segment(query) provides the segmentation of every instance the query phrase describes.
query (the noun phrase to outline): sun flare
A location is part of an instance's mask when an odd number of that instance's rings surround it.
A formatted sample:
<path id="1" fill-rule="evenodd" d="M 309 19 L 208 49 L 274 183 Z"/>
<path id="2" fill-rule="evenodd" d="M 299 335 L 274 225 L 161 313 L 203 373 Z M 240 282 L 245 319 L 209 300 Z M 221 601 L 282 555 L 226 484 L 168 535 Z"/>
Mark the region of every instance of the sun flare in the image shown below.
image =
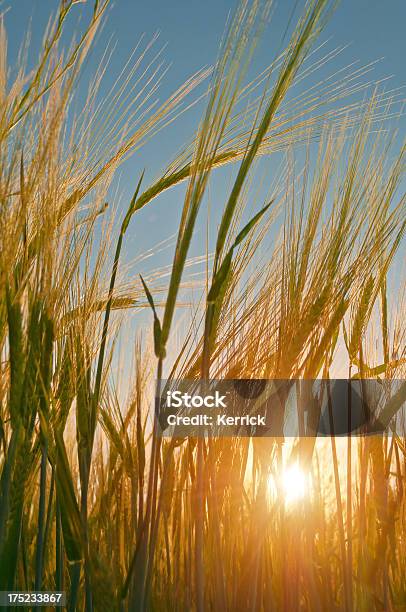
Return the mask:
<path id="1" fill-rule="evenodd" d="M 308 492 L 309 484 L 308 478 L 302 469 L 296 464 L 294 464 L 285 469 L 282 476 L 282 488 L 284 493 L 285 501 L 289 503 L 302 499 L 306 494 Z"/>

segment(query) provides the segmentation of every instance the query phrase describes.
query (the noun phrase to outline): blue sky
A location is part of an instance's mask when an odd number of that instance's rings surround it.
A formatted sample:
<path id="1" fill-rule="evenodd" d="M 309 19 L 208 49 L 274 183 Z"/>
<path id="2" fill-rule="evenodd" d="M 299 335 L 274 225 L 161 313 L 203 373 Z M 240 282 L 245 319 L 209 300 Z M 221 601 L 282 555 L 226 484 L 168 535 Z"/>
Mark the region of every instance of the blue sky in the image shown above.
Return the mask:
<path id="1" fill-rule="evenodd" d="M 156 48 L 166 45 L 163 56 L 171 65 L 158 95 L 163 99 L 199 68 L 213 64 L 217 56 L 219 44 L 227 18 L 236 6 L 235 0 L 115 0 L 110 7 L 107 21 L 88 66 L 88 75 L 94 70 L 109 39 L 117 43 L 104 84 L 106 92 L 143 33 L 148 41 L 157 30 L 161 33 Z M 322 40 L 330 39 L 325 47 L 326 51 L 343 44 L 351 45 L 327 69 L 331 72 L 357 59 L 361 65 L 379 58 L 383 58 L 374 68 L 373 77 L 377 79 L 393 74 L 390 85 L 394 87 L 406 84 L 404 62 L 406 55 L 404 29 L 406 21 L 406 2 L 402 0 L 342 0 L 322 36 Z M 161 134 L 141 152 L 121 168 L 120 193 L 124 202 L 128 200 L 142 168 L 147 168 L 146 182 L 154 178 L 184 142 L 188 142 L 202 112 L 198 106 Z M 44 27 L 58 5 L 58 0 L 0 0 L 0 12 L 9 6 L 5 19 L 9 38 L 10 54 L 13 59 L 31 20 L 33 62 L 41 44 Z M 252 77 L 269 63 L 280 48 L 282 36 L 293 10 L 297 18 L 305 3 L 301 0 L 281 0 L 274 4 L 272 19 L 261 40 L 252 67 Z M 166 213 L 171 193 L 151 211 L 146 212 L 143 219 L 148 225 L 148 243 L 165 238 L 160 227 L 155 227 L 154 220 L 164 215 L 167 231 L 175 231 L 177 217 Z M 84 22 L 92 10 L 93 0 L 75 6 L 66 33 L 67 41 L 81 14 Z M 176 194 L 177 201 L 182 194 Z"/>
<path id="2" fill-rule="evenodd" d="M 151 0 L 147 1 L 115 0 L 109 9 L 108 17 L 84 76 L 83 83 L 96 68 L 107 42 L 112 39 L 116 44 L 104 85 L 104 92 L 108 90 L 143 33 L 147 42 L 158 30 L 160 34 L 156 49 L 166 44 L 163 56 L 171 65 L 159 93 L 162 100 L 197 70 L 214 63 L 227 19 L 235 8 L 236 2 L 229 0 Z M 350 45 L 327 67 L 329 73 L 356 60 L 362 65 L 383 58 L 374 68 L 373 79 L 379 79 L 392 74 L 388 87 L 402 86 L 406 83 L 404 61 L 406 56 L 404 29 L 406 21 L 406 2 L 402 0 L 342 0 L 320 40 L 327 41 L 326 52 L 340 45 Z M 128 202 L 142 169 L 146 168 L 146 184 L 156 177 L 183 144 L 189 141 L 201 114 L 202 106 L 196 107 L 159 135 L 140 152 L 122 166 L 119 175 L 119 193 L 122 208 Z M 161 197 L 132 221 L 130 236 L 126 242 L 125 257 L 129 260 L 176 232 L 183 198 L 183 188 L 178 188 Z M 57 8 L 59 0 L 0 0 L 0 12 L 9 6 L 5 18 L 9 39 L 11 61 L 15 60 L 17 51 L 31 19 L 32 41 L 30 60 L 34 62 L 42 41 L 43 31 L 50 16 Z M 281 46 L 282 35 L 294 10 L 293 24 L 305 4 L 300 0 L 280 0 L 274 7 L 272 18 L 259 44 L 251 72 L 252 77 L 270 63 Z M 65 36 L 68 41 L 79 20 L 79 29 L 87 21 L 93 6 L 93 0 L 74 6 Z M 217 172 L 212 190 L 221 209 L 231 176 L 229 170 Z M 204 214 L 191 252 L 195 254 L 204 253 Z M 171 252 L 167 253 L 143 264 L 147 267 L 171 263 Z"/>
<path id="3" fill-rule="evenodd" d="M 174 62 L 172 76 L 182 79 L 200 65 L 213 63 L 227 16 L 237 5 L 233 0 L 148 0 L 115 0 L 111 7 L 107 29 L 108 33 L 114 33 L 120 44 L 115 59 L 117 65 L 126 57 L 142 33 L 151 34 L 158 29 L 162 32 L 162 40 L 168 42 L 167 57 Z M 405 54 L 404 24 L 406 20 L 406 3 L 402 0 L 341 0 L 334 16 L 326 31 L 328 36 L 333 35 L 336 42 L 351 42 L 354 55 L 364 61 L 377 57 L 385 56 L 387 65 L 385 73 L 394 72 L 400 79 L 404 73 L 403 58 Z M 6 17 L 9 34 L 13 43 L 18 43 L 26 29 L 29 18 L 33 18 L 35 39 L 39 41 L 42 28 L 51 14 L 58 6 L 58 0 L 3 0 L 0 4 L 1 9 L 9 8 Z M 280 0 L 275 6 L 272 30 L 273 37 L 284 25 L 297 3 L 296 15 L 300 12 L 303 2 L 294 0 Z M 93 0 L 75 7 L 76 13 L 89 14 Z M 269 41 L 264 38 L 260 51 L 265 57 L 268 53 Z"/>

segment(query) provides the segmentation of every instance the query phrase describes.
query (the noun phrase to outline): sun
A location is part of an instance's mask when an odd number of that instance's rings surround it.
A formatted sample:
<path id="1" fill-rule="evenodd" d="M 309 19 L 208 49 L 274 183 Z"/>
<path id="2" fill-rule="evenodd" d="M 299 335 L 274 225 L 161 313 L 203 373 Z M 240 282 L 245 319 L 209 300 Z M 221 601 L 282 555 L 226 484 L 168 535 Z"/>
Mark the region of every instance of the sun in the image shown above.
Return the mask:
<path id="1" fill-rule="evenodd" d="M 309 478 L 297 464 L 292 464 L 283 471 L 282 478 L 282 488 L 286 503 L 291 503 L 301 499 L 305 496 L 309 488 Z"/>
<path id="2" fill-rule="evenodd" d="M 278 497 L 283 500 L 286 505 L 290 505 L 296 503 L 310 494 L 311 484 L 311 478 L 310 474 L 305 472 L 297 463 L 293 463 L 286 466 L 280 473 L 279 477 L 271 476 L 268 481 L 268 493 L 271 499 L 275 500 Z"/>

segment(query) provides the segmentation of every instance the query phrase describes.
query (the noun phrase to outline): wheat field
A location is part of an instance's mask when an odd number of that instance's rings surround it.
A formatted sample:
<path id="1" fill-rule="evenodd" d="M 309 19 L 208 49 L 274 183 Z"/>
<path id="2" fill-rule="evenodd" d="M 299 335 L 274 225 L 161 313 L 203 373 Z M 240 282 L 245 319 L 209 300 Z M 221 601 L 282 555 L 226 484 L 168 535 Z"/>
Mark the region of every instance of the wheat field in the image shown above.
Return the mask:
<path id="1" fill-rule="evenodd" d="M 83 68 L 108 15 L 109 0 L 96 0 L 91 20 L 70 45 L 62 44 L 67 20 L 77 8 L 75 0 L 64 0 L 49 24 L 35 68 L 26 68 L 24 46 L 16 70 L 10 72 L 4 21 L 0 25 L 0 591 L 65 591 L 68 611 L 368 611 L 406 611 L 406 439 L 402 425 L 392 426 L 405 399 L 406 345 L 404 144 L 401 140 L 403 92 L 384 88 L 370 79 L 368 67 L 343 69 L 302 90 L 295 87 L 329 62 L 314 54 L 327 21 L 334 20 L 334 1 L 309 0 L 279 55 L 269 58 L 269 68 L 251 79 L 252 58 L 264 24 L 270 17 L 270 1 L 242 0 L 227 26 L 215 67 L 198 71 L 166 99 L 152 103 L 161 76 L 152 63 L 144 74 L 146 48 L 137 50 L 107 97 L 99 101 L 104 64 L 86 81 L 86 101 L 78 110 L 75 101 Z M 298 437 L 162 437 L 154 414 L 156 394 L 165 380 L 268 379 L 298 381 L 319 378 L 377 379 L 385 390 L 391 381 L 399 381 L 399 392 L 384 407 L 380 418 L 388 428 L 379 435 L 313 437 L 303 430 Z M 178 224 L 170 265 L 146 275 L 129 274 L 122 256 L 142 210 L 176 187 L 179 193 Z M 153 138 L 165 138 L 165 128 L 197 104 L 203 109 L 193 137 L 153 181 L 142 163 L 143 147 Z M 117 171 L 136 151 L 131 199 L 123 209 L 109 199 Z M 214 175 L 230 170 L 226 199 L 215 200 L 220 222 L 212 223 L 207 201 Z M 267 182 L 266 198 L 252 202 L 250 188 L 259 178 L 262 163 L 277 156 L 282 161 Z M 214 247 L 201 244 L 200 258 L 192 255 L 191 246 L 200 219 L 206 217 Z M 121 351 L 128 365 L 124 382 L 117 372 Z M 135 311 L 135 327 L 125 325 Z"/>

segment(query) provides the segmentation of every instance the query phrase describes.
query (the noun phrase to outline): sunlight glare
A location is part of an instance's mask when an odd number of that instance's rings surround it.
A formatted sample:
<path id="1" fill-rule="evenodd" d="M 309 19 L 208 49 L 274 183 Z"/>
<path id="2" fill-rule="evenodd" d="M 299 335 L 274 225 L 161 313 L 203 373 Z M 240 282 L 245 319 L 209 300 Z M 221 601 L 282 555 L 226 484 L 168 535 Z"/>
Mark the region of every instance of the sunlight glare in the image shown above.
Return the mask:
<path id="1" fill-rule="evenodd" d="M 301 468 L 296 464 L 294 464 L 285 469 L 282 476 L 282 485 L 286 502 L 290 503 L 303 498 L 306 494 L 308 486 L 308 482 L 305 474 Z"/>

